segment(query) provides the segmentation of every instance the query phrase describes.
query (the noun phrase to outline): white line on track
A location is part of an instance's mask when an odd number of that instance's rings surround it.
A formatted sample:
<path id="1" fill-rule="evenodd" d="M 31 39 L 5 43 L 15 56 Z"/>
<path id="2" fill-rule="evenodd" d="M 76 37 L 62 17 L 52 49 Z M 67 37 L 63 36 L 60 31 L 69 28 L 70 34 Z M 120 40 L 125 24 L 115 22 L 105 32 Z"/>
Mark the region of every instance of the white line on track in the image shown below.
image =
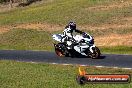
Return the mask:
<path id="1" fill-rule="evenodd" d="M 119 69 L 123 69 L 132 70 L 132 68 L 127 68 L 117 67 L 113 67 L 101 66 L 90 66 L 90 67 L 103 68 L 112 68 Z M 84 66 L 88 66 L 90 65 L 85 65 L 73 64 L 65 64 L 55 63 L 51 63 L 49 64 L 54 64 L 67 65 L 73 65 Z"/>
<path id="2" fill-rule="evenodd" d="M 114 67 L 102 66 L 95 66 L 85 65 L 81 64 L 83 65 L 77 64 L 69 64 L 61 63 L 63 64 L 59 63 L 50 63 L 48 64 L 52 64 L 56 65 L 54 64 L 69 66 L 67 65 L 71 66 L 69 65 L 73 66 L 72 65 L 82 66 L 83 68 L 83 66 L 88 67 L 89 66 L 90 67 L 103 68 L 108 68 L 121 69 L 132 70 L 132 68 L 126 68 L 118 67 Z M 31 61 L 26 63 L 35 63 L 33 64 L 37 63 L 41 63 L 39 62 L 35 62 Z M 19 62 L 24 62 L 22 61 L 16 61 Z"/>

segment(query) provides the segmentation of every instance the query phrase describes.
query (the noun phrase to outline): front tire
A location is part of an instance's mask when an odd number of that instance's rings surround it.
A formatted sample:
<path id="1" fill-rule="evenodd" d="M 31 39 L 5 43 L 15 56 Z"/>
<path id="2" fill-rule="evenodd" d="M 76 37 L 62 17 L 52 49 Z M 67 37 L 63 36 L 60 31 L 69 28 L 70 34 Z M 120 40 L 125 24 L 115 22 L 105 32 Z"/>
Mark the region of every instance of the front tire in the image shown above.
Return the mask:
<path id="1" fill-rule="evenodd" d="M 100 56 L 100 51 L 98 47 L 93 47 L 92 50 L 93 48 L 93 53 L 91 53 L 90 57 L 93 59 L 98 59 Z"/>

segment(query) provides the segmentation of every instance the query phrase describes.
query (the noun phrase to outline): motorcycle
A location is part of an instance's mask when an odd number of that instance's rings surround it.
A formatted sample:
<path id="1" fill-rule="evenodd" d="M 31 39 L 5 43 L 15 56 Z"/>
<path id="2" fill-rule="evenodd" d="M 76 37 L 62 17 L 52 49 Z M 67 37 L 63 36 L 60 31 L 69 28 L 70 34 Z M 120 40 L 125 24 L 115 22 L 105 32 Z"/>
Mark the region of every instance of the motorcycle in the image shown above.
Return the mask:
<path id="1" fill-rule="evenodd" d="M 94 42 L 94 38 L 90 35 L 86 33 L 81 34 L 83 35 L 76 35 L 72 37 L 74 38 L 76 42 L 74 42 L 74 46 L 72 49 L 70 46 L 73 42 L 71 41 L 73 40 L 71 40 L 62 34 L 54 34 L 53 33 L 52 38 L 58 42 L 60 43 L 54 43 L 54 45 L 55 51 L 58 56 L 66 56 L 66 57 L 68 56 L 73 57 L 77 55 L 82 55 L 87 57 L 91 57 L 92 59 L 96 59 L 100 57 L 100 52 L 99 48 L 95 46 Z M 67 40 L 64 42 L 62 42 L 63 39 Z"/>

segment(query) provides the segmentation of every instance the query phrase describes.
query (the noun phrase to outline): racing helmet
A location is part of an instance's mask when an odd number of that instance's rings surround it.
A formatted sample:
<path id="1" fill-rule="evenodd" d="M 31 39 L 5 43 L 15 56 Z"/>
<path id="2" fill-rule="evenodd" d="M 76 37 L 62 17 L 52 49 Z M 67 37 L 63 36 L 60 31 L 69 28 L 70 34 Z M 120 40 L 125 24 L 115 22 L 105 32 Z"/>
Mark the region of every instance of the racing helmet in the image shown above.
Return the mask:
<path id="1" fill-rule="evenodd" d="M 76 28 L 76 23 L 74 22 L 69 22 L 68 27 L 69 25 L 70 29 L 75 30 Z"/>

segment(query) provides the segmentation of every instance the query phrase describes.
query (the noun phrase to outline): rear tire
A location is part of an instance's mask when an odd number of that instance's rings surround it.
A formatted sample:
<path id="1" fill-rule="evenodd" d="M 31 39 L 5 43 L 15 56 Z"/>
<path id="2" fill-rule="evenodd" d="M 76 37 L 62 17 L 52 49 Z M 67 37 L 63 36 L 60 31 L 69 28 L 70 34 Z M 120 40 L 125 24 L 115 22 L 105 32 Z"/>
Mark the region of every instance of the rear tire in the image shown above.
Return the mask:
<path id="1" fill-rule="evenodd" d="M 63 56 L 68 57 L 69 55 L 69 54 L 64 44 L 60 43 L 59 42 L 56 46 L 56 44 L 54 45 L 55 49 L 55 53 L 58 55 L 56 56 L 65 57 Z"/>
<path id="2" fill-rule="evenodd" d="M 56 55 L 62 57 L 64 57 L 65 56 L 62 51 L 61 51 L 57 49 L 55 49 Z"/>

